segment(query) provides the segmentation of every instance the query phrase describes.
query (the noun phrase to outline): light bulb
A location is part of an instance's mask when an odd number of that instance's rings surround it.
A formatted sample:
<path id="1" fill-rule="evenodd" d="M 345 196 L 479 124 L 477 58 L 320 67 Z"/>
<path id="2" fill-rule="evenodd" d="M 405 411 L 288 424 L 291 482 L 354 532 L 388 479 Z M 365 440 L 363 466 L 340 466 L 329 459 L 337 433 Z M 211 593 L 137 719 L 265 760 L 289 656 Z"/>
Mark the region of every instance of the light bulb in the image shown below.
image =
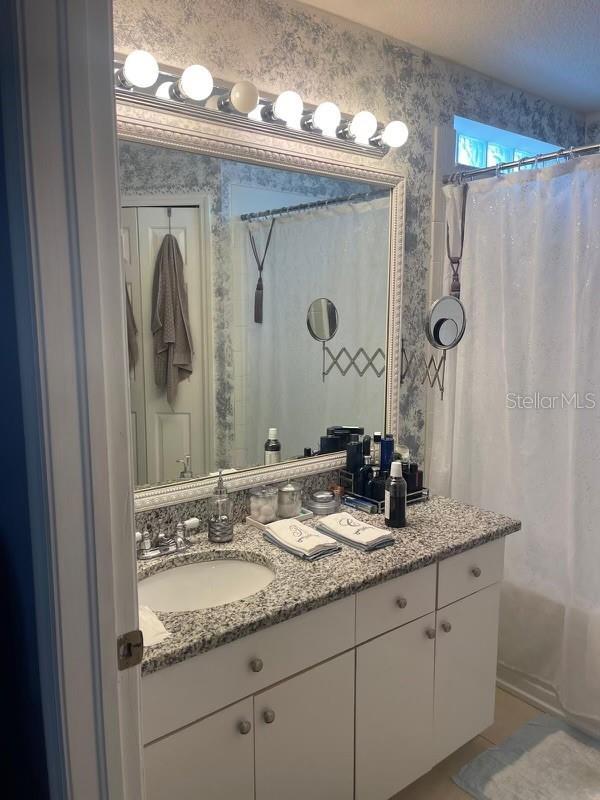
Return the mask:
<path id="1" fill-rule="evenodd" d="M 248 113 L 248 118 L 254 121 L 259 122 L 263 122 L 264 118 L 262 113 L 265 106 L 259 103 L 254 110 Z"/>
<path id="2" fill-rule="evenodd" d="M 184 70 L 178 82 L 178 88 L 183 97 L 196 101 L 202 101 L 208 98 L 212 93 L 214 84 L 212 76 L 206 67 L 199 65 L 191 65 Z"/>
<path id="3" fill-rule="evenodd" d="M 314 126 L 322 131 L 322 133 L 328 136 L 335 136 L 337 128 L 341 120 L 341 114 L 337 104 L 327 101 L 318 105 L 314 112 L 312 121 Z"/>
<path id="4" fill-rule="evenodd" d="M 247 81 L 242 81 L 233 85 L 228 94 L 219 99 L 218 108 L 225 111 L 237 111 L 238 113 L 250 115 L 257 107 L 259 99 L 259 95 L 258 91 L 254 85 Z"/>
<path id="5" fill-rule="evenodd" d="M 288 90 L 281 93 L 277 98 L 273 106 L 273 114 L 275 118 L 283 121 L 290 126 L 299 127 L 303 109 L 303 102 L 299 94 L 293 91 Z"/>
<path id="6" fill-rule="evenodd" d="M 160 99 L 169 100 L 171 99 L 171 87 L 174 85 L 172 81 L 165 81 L 160 83 L 155 92 L 155 96 Z"/>
<path id="7" fill-rule="evenodd" d="M 352 119 L 349 126 L 349 134 L 359 143 L 364 144 L 368 144 L 370 139 L 375 133 L 377 129 L 377 119 L 370 111 L 360 111 Z"/>
<path id="8" fill-rule="evenodd" d="M 142 50 L 133 50 L 126 58 L 123 67 L 122 73 L 127 84 L 140 88 L 149 88 L 155 83 L 159 75 L 159 67 L 157 61 L 149 52 Z"/>
<path id="9" fill-rule="evenodd" d="M 404 145 L 408 137 L 408 129 L 404 122 L 398 121 L 392 121 L 386 125 L 381 135 L 381 141 L 390 148 L 396 148 Z"/>

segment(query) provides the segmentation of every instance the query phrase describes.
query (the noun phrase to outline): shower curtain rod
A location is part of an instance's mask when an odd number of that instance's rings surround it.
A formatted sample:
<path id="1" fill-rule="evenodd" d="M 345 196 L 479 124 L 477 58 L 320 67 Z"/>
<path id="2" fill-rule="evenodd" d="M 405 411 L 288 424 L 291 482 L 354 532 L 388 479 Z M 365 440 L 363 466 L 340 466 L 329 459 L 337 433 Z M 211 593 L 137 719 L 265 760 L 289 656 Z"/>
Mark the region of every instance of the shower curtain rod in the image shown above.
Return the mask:
<path id="1" fill-rule="evenodd" d="M 515 161 L 501 163 L 493 166 L 463 171 L 450 174 L 443 177 L 443 184 L 460 184 L 466 181 L 472 180 L 491 175 L 499 175 L 502 171 L 532 165 L 536 166 L 541 163 L 561 158 L 571 158 L 600 152 L 600 144 L 595 144 L 561 149 L 553 152 L 525 158 Z"/>
<path id="2" fill-rule="evenodd" d="M 239 217 L 243 221 L 247 221 L 260 218 L 285 214 L 290 212 L 328 206 L 340 203 L 354 201 L 366 201 L 381 196 L 386 196 L 390 193 L 388 189 L 369 192 L 352 194 L 342 197 L 323 200 L 291 206 L 257 212 L 243 214 Z"/>

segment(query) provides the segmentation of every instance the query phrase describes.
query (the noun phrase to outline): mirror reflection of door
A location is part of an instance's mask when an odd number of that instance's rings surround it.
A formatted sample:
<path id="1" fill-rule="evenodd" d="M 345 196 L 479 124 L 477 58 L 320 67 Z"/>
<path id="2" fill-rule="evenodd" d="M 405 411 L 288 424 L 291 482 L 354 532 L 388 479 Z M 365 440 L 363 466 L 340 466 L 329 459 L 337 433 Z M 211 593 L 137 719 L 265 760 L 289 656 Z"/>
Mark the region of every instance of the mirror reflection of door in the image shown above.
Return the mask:
<path id="1" fill-rule="evenodd" d="M 179 383 L 175 400 L 171 405 L 168 401 L 165 387 L 156 386 L 154 364 L 154 344 L 152 330 L 152 289 L 157 255 L 165 235 L 170 231 L 166 207 L 124 207 L 122 219 L 127 241 L 137 243 L 137 247 L 129 250 L 138 258 L 124 258 L 126 281 L 131 298 L 138 331 L 139 362 L 130 373 L 133 449 L 137 484 L 158 483 L 178 479 L 183 467 L 180 462 L 189 454 L 193 473 L 203 475 L 209 471 L 203 437 L 205 432 L 206 400 L 205 384 L 209 377 L 203 374 L 202 365 L 205 359 L 199 357 L 198 350 L 204 347 L 201 321 L 206 312 L 203 306 L 201 271 L 210 268 L 201 259 L 201 219 L 198 207 L 171 207 L 171 232 L 177 239 L 183 260 L 184 279 L 187 289 L 190 326 L 194 350 L 192 375 Z"/>

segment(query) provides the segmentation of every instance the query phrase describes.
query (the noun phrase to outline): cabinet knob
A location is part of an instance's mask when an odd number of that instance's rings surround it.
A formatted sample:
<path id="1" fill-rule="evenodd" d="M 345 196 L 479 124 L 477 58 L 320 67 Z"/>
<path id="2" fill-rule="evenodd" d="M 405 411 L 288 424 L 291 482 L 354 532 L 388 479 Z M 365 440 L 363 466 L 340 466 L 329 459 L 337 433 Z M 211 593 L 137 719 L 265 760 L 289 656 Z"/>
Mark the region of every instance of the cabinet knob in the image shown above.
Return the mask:
<path id="1" fill-rule="evenodd" d="M 262 671 L 264 665 L 262 659 L 258 658 L 254 658 L 250 663 L 251 670 L 256 673 Z"/>
<path id="2" fill-rule="evenodd" d="M 243 735 L 244 735 L 248 734 L 251 730 L 252 727 L 250 722 L 246 720 L 244 720 L 239 723 L 238 728 L 239 732 Z"/>
<path id="3" fill-rule="evenodd" d="M 426 635 L 428 639 L 435 639 L 436 635 L 436 632 L 434 628 L 428 627 L 425 631 L 425 635 Z"/>
<path id="4" fill-rule="evenodd" d="M 475 578 L 479 578 L 481 575 L 482 570 L 478 567 L 476 566 L 471 569 L 471 573 Z"/>
<path id="5" fill-rule="evenodd" d="M 274 721 L 275 717 L 275 713 L 272 709 L 268 709 L 263 712 L 263 718 L 265 723 L 270 724 Z"/>
<path id="6" fill-rule="evenodd" d="M 402 597 L 401 597 L 396 600 L 396 602 L 397 606 L 401 609 L 402 609 L 406 608 L 407 604 L 407 602 L 406 598 Z"/>
<path id="7" fill-rule="evenodd" d="M 450 632 L 452 628 L 451 623 L 447 621 L 442 621 L 441 626 L 442 630 L 446 633 Z"/>

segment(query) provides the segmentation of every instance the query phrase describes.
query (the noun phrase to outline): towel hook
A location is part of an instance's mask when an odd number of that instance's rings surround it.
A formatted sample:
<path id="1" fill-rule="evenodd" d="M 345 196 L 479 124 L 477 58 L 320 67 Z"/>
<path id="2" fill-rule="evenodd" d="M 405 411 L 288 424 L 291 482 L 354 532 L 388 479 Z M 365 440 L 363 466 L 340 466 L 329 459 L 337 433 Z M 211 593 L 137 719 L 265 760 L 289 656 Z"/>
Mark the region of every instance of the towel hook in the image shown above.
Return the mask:
<path id="1" fill-rule="evenodd" d="M 168 227 L 168 231 L 170 235 L 171 233 L 171 223 L 172 209 L 171 207 L 167 207 Z"/>

